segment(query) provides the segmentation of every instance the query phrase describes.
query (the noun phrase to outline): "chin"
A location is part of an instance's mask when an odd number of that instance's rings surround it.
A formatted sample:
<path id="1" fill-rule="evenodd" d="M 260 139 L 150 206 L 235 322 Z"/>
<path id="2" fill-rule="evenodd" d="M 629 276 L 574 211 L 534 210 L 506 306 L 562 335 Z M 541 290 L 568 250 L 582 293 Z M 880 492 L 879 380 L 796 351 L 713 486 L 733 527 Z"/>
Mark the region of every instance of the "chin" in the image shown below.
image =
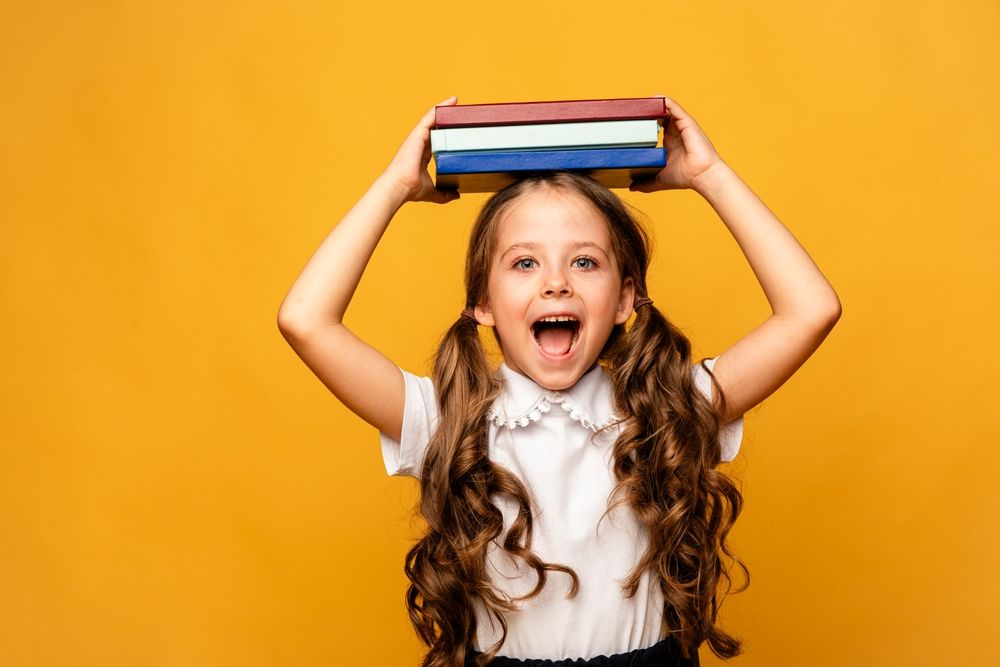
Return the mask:
<path id="1" fill-rule="evenodd" d="M 548 391 L 563 391 L 573 387 L 582 375 L 581 373 L 567 378 L 554 379 L 550 377 L 531 377 L 537 384 Z"/>
<path id="2" fill-rule="evenodd" d="M 581 357 L 574 359 L 571 363 L 553 365 L 545 364 L 532 364 L 522 372 L 532 379 L 536 384 L 550 391 L 563 391 L 575 385 L 583 375 L 591 369 L 596 362 L 596 358 L 588 362 Z"/>

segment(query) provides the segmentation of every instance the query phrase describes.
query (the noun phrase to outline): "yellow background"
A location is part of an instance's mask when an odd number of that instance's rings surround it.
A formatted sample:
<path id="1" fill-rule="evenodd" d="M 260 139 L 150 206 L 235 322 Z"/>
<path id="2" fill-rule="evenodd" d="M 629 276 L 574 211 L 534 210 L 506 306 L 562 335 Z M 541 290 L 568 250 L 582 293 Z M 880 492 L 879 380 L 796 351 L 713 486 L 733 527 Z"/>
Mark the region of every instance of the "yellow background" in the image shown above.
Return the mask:
<path id="1" fill-rule="evenodd" d="M 743 453 L 734 466 L 748 502 L 732 539 L 754 577 L 748 591 L 725 601 L 724 625 L 747 641 L 737 665 L 981 665 L 998 655 L 998 437 L 998 121 L 1000 6 L 995 0 L 934 2 L 526 2 L 342 3 L 172 2 L 3 2 L 0 6 L 0 306 L 4 317 L 0 396 L 0 664 L 13 666 L 416 665 L 422 652 L 405 615 L 403 557 L 418 526 L 409 516 L 416 484 L 385 476 L 374 431 L 339 405 L 286 345 L 275 324 L 279 303 L 314 249 L 388 161 L 425 109 L 453 93 L 463 103 L 670 94 L 694 115 L 724 157 L 796 235 L 838 291 L 845 314 L 828 340 L 791 381 L 747 416 Z M 409 370 L 424 372 L 437 339 L 461 307 L 460 275 L 466 232 L 485 195 L 467 195 L 455 205 L 405 205 L 379 248 L 348 315 L 355 330 Z M 715 356 L 770 314 L 762 292 L 735 242 L 705 201 L 689 192 L 622 195 L 649 215 L 658 242 L 651 291 L 659 306 L 693 339 L 697 356 Z M 702 664 L 720 664 L 705 648 Z"/>

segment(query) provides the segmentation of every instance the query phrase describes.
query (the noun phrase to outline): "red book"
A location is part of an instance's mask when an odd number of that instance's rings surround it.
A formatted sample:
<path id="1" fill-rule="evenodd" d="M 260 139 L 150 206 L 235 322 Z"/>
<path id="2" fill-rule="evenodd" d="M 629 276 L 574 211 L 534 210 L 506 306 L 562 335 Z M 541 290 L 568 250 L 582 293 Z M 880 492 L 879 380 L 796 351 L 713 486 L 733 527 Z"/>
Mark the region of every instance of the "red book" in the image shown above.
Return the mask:
<path id="1" fill-rule="evenodd" d="M 657 119 L 667 116 L 663 97 L 528 102 L 437 106 L 435 110 L 435 128 L 544 123 L 622 120 Z"/>

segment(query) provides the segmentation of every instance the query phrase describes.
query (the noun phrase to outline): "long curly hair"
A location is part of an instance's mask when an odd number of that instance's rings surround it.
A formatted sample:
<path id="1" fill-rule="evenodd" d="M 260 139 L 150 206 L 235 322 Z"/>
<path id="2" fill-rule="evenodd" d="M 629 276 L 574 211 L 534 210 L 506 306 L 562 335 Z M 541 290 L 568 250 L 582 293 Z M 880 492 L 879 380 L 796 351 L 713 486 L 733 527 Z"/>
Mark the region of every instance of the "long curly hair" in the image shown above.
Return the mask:
<path id="1" fill-rule="evenodd" d="M 664 629 L 678 641 L 684 655 L 690 658 L 705 641 L 718 657 L 729 658 L 741 653 L 741 641 L 720 628 L 716 618 L 725 595 L 746 590 L 750 572 L 725 541 L 741 510 L 743 497 L 734 482 L 720 471 L 719 414 L 724 414 L 726 397 L 705 363 L 720 407 L 716 410 L 693 383 L 689 340 L 651 304 L 637 309 L 631 326 L 616 325 L 599 358 L 610 374 L 621 431 L 613 446 L 613 471 L 617 481 L 607 511 L 627 503 L 650 534 L 650 545 L 623 586 L 626 597 L 636 594 L 643 572 L 656 572 L 664 598 Z M 571 596 L 576 594 L 579 579 L 569 566 L 545 562 L 531 550 L 533 524 L 529 492 L 518 477 L 489 459 L 487 412 L 502 388 L 501 376 L 490 366 L 475 320 L 460 315 L 445 334 L 435 355 L 433 377 L 440 415 L 423 462 L 418 510 L 427 524 L 426 533 L 407 553 L 405 571 L 410 583 L 406 597 L 410 619 L 419 637 L 429 648 L 423 667 L 461 667 L 477 631 L 473 603 L 478 601 L 501 628 L 501 639 L 476 659 L 483 666 L 499 652 L 508 631 L 503 613 L 516 611 L 515 603 L 536 596 L 545 586 L 548 572 L 559 571 L 572 577 Z M 483 206 L 471 231 L 465 268 L 466 308 L 483 302 L 499 222 L 507 208 L 522 195 L 541 187 L 559 188 L 586 197 L 606 219 L 622 277 L 634 280 L 637 299 L 647 295 L 646 277 L 650 256 L 650 238 L 617 196 L 588 177 L 570 172 L 530 173 L 494 194 Z M 494 589 L 486 568 L 487 547 L 494 541 L 509 555 L 519 559 L 537 575 L 537 586 L 524 596 L 512 599 Z M 517 502 L 518 516 L 503 536 L 503 515 L 490 498 L 501 493 Z M 736 590 L 726 565 L 730 561 L 741 569 L 746 582 Z"/>

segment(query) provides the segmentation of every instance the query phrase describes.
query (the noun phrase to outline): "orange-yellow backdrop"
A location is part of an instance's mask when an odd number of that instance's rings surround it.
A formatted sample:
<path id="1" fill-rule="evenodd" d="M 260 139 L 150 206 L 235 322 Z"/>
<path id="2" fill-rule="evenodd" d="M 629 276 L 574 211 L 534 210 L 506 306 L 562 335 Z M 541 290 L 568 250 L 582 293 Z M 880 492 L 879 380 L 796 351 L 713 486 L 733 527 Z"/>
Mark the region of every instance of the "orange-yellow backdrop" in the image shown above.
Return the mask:
<path id="1" fill-rule="evenodd" d="M 339 405 L 285 344 L 274 321 L 282 298 L 315 247 L 376 176 L 424 109 L 453 93 L 464 103 L 668 94 L 687 106 L 728 161 L 803 243 L 839 293 L 845 314 L 828 340 L 793 379 L 747 417 L 743 454 L 734 466 L 748 502 L 733 539 L 754 576 L 749 591 L 726 600 L 723 622 L 747 642 L 739 666 L 984 664 L 998 652 L 997 498 L 998 266 L 997 204 L 1000 7 L 994 0 L 918 2 L 630 2 L 243 3 L 172 1 L 120 3 L 0 3 L 0 304 L 4 315 L 0 414 L 0 663 L 13 666 L 415 665 L 422 654 L 403 609 L 403 556 L 418 525 L 408 516 L 416 485 L 384 475 L 375 432 Z M 378 250 L 348 315 L 354 329 L 411 371 L 425 371 L 436 338 L 461 307 L 460 270 L 465 235 L 483 195 L 468 195 L 455 205 L 405 205 Z M 623 195 L 650 216 L 658 244 L 651 294 L 693 340 L 698 356 L 715 356 L 768 315 L 767 303 L 738 247 L 706 202 L 689 192 Z M 721 664 L 703 649 L 705 665 Z"/>

